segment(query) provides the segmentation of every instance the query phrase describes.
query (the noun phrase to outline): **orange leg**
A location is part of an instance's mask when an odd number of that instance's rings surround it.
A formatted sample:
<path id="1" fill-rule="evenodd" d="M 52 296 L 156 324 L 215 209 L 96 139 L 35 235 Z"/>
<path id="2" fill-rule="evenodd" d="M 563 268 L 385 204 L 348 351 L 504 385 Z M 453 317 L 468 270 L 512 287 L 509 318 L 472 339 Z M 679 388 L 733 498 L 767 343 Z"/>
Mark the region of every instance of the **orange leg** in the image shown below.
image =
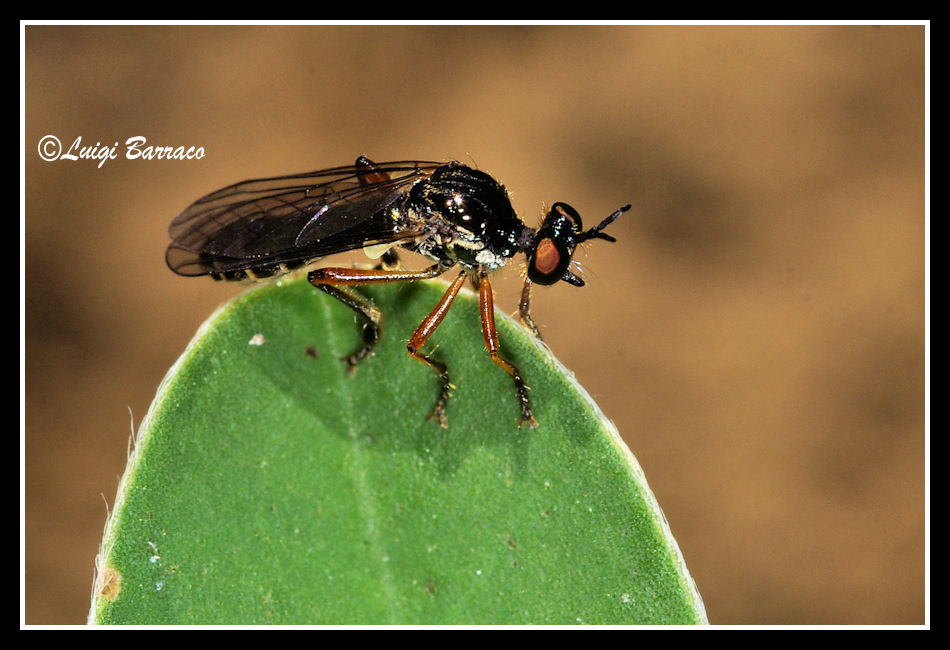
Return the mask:
<path id="1" fill-rule="evenodd" d="M 407 348 L 410 356 L 434 369 L 439 375 L 441 383 L 440 396 L 430 418 L 438 421 L 441 427 L 448 428 L 445 410 L 451 387 L 446 365 L 422 353 L 420 349 L 443 320 L 451 305 L 462 286 L 466 277 L 466 272 L 462 271 L 448 288 L 438 303 L 418 327 L 410 338 Z"/>
<path id="2" fill-rule="evenodd" d="M 365 323 L 362 331 L 363 345 L 357 352 L 343 359 L 351 372 L 355 371 L 355 365 L 369 355 L 377 343 L 381 329 L 381 314 L 372 301 L 350 288 L 351 286 L 376 283 L 403 281 L 431 278 L 443 274 L 449 267 L 437 264 L 427 269 L 419 271 L 412 271 L 377 269 L 353 269 L 333 267 L 317 269 L 309 273 L 308 279 L 315 287 L 336 298 L 364 317 Z"/>
<path id="3" fill-rule="evenodd" d="M 487 273 L 481 272 L 479 286 L 481 321 L 483 336 L 486 348 L 494 362 L 505 370 L 513 379 L 520 402 L 522 414 L 519 426 L 529 424 L 533 429 L 538 424 L 532 414 L 526 387 L 516 366 L 500 356 L 499 351 L 500 346 L 495 325 L 492 290 Z"/>

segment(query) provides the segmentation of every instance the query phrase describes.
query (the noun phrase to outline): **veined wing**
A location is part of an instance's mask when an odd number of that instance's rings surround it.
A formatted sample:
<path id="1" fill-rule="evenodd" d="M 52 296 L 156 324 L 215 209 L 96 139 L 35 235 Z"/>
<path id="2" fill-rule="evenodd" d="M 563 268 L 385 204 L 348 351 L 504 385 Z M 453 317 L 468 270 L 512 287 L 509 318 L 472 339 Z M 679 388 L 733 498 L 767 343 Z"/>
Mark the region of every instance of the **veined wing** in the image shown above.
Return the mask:
<path id="1" fill-rule="evenodd" d="M 292 263 L 353 249 L 369 244 L 395 242 L 413 235 L 399 230 L 389 217 L 387 209 L 408 192 L 413 184 L 430 176 L 442 163 L 422 161 L 405 161 L 375 164 L 360 158 L 357 164 L 301 174 L 241 182 L 219 190 L 196 201 L 172 222 L 169 231 L 172 240 L 166 258 L 173 271 L 185 275 L 217 273 L 271 263 Z"/>

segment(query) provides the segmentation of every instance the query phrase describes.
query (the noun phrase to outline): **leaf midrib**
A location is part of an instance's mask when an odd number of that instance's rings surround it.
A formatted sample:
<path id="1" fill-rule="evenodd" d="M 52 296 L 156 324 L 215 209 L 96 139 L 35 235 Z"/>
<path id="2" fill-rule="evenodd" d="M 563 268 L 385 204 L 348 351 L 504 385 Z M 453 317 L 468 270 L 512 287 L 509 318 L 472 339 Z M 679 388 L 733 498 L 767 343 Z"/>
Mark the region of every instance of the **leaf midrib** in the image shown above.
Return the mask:
<path id="1" fill-rule="evenodd" d="M 358 506 L 365 527 L 364 532 L 370 552 L 379 568 L 378 577 L 385 594 L 386 614 L 389 625 L 399 622 L 398 614 L 394 609 L 394 603 L 399 602 L 396 597 L 397 591 L 391 568 L 384 559 L 388 556 L 383 539 L 378 533 L 379 514 L 377 510 L 378 500 L 374 496 L 369 477 L 370 460 L 368 451 L 360 443 L 359 434 L 354 425 L 352 419 L 346 419 L 347 435 L 355 461 L 351 478 L 359 495 Z M 340 382 L 343 412 L 354 412 L 354 383 L 347 380 L 351 377 L 345 372 Z M 330 311 L 338 305 L 332 301 L 323 300 L 319 302 L 324 322 L 330 322 Z M 343 346 L 337 336 L 338 329 L 333 329 L 329 337 L 332 350 L 343 350 Z M 363 360 L 365 362 L 371 361 L 371 357 Z M 343 361 L 336 359 L 342 366 Z"/>

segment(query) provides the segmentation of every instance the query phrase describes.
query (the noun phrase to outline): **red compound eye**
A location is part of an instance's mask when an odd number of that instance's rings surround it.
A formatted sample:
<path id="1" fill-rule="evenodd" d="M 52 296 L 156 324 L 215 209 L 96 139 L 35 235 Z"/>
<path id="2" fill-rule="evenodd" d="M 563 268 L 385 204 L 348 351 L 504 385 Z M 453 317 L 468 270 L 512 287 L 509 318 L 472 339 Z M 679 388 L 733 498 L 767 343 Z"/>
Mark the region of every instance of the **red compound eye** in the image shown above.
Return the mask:
<path id="1" fill-rule="evenodd" d="M 553 273 L 559 265 L 562 257 L 560 252 L 552 239 L 548 238 L 544 238 L 538 243 L 533 263 L 534 269 L 541 274 L 547 276 Z"/>

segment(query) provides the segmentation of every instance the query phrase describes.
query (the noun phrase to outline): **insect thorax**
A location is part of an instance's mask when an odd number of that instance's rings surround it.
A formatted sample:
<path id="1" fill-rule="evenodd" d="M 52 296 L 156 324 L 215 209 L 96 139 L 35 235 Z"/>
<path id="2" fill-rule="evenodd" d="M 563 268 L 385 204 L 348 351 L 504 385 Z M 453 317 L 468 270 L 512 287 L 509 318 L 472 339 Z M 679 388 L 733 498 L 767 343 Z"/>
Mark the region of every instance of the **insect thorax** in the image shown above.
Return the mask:
<path id="1" fill-rule="evenodd" d="M 416 241 L 414 250 L 430 258 L 448 264 L 456 263 L 468 268 L 483 268 L 493 270 L 503 266 L 509 258 L 523 249 L 523 243 L 530 232 L 514 212 L 505 188 L 486 173 L 458 164 L 450 164 L 440 168 L 428 179 L 414 186 L 408 198 L 408 204 L 425 226 L 425 234 Z"/>

